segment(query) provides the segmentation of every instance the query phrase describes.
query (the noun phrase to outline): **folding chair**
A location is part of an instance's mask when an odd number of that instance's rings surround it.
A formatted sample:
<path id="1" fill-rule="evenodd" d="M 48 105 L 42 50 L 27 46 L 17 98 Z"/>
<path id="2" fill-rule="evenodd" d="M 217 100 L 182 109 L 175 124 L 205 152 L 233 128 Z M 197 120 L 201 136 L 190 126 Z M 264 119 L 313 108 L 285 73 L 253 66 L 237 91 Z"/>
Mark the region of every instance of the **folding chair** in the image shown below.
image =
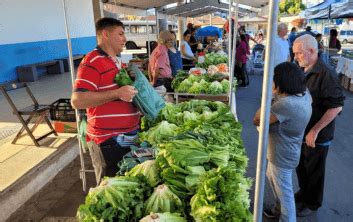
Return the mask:
<path id="1" fill-rule="evenodd" d="M 16 85 L 12 84 L 7 86 L 0 86 L 0 89 L 8 102 L 12 108 L 14 116 L 15 114 L 22 124 L 22 128 L 20 130 L 17 134 L 11 144 L 15 144 L 22 135 L 26 131 L 36 146 L 40 147 L 38 141 L 42 140 L 51 134 L 58 135 L 52 125 L 47 116 L 50 109 L 50 105 L 39 105 L 26 83 L 20 83 Z M 26 91 L 33 101 L 33 105 L 31 105 L 22 109 L 18 110 L 15 104 L 12 100 L 8 93 L 9 89 L 10 90 L 16 89 L 20 87 L 25 87 Z M 38 138 L 34 137 L 33 133 L 38 126 L 42 121 L 45 121 L 49 127 L 51 131 L 39 137 Z M 35 119 L 34 124 L 31 128 L 28 126 L 33 118 Z M 26 119 L 22 116 L 28 116 Z"/>

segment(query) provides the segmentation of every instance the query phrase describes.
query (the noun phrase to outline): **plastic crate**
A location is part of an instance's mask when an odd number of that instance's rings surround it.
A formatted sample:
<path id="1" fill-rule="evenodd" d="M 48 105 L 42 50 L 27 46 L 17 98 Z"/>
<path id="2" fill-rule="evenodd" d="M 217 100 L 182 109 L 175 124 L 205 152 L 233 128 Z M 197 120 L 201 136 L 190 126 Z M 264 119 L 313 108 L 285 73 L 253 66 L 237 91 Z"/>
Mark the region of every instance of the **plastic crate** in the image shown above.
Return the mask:
<path id="1" fill-rule="evenodd" d="M 73 122 L 77 121 L 76 120 L 75 110 L 72 108 L 70 99 L 62 99 L 64 98 L 60 99 L 51 104 L 50 113 L 51 120 L 58 121 Z"/>

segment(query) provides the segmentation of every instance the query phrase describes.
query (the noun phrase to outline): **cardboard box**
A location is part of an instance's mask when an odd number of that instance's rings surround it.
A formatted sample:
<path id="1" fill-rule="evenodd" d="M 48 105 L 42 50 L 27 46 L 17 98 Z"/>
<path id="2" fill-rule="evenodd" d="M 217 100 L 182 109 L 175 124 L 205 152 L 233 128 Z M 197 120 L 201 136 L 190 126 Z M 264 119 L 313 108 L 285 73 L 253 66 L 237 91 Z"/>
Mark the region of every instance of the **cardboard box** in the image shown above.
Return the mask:
<path id="1" fill-rule="evenodd" d="M 77 126 L 76 122 L 72 122 L 56 121 L 52 121 L 52 124 L 55 130 L 59 133 L 77 133 Z"/>

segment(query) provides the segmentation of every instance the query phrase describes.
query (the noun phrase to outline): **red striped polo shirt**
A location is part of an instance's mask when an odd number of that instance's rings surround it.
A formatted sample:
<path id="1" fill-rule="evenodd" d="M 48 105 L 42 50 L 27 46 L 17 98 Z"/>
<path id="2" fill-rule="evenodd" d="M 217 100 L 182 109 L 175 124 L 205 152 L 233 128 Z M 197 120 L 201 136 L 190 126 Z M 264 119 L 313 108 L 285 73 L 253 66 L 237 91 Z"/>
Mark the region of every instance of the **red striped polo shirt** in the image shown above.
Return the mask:
<path id="1" fill-rule="evenodd" d="M 96 107 L 87 108 L 87 137 L 88 141 L 92 140 L 97 144 L 99 144 L 114 136 L 133 131 L 139 128 L 140 114 L 136 107 L 132 103 L 119 100 L 115 100 Z M 77 78 L 75 82 L 74 89 L 77 92 L 89 91 L 98 92 L 120 88 L 114 81 L 114 79 L 119 70 L 116 63 L 101 49 L 98 46 L 96 49 L 85 56 L 80 65 L 77 72 Z"/>

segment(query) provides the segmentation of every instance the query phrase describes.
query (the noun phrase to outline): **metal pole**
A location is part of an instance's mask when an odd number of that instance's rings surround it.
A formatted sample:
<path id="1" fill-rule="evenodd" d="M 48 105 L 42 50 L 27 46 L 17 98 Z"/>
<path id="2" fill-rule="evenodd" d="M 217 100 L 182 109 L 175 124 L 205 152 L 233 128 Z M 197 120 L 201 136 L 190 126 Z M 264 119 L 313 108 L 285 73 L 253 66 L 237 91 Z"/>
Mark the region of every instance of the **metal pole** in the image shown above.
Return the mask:
<path id="1" fill-rule="evenodd" d="M 233 89 L 234 71 L 235 62 L 236 50 L 236 44 L 238 28 L 238 17 L 239 5 L 238 0 L 236 0 L 235 18 L 234 21 L 234 35 L 231 35 L 232 31 L 231 29 L 232 27 L 232 22 L 228 23 L 230 24 L 229 29 L 230 38 L 230 42 L 233 42 L 233 45 L 230 44 L 231 46 L 229 51 L 231 52 L 231 56 L 229 56 L 230 62 L 229 61 L 230 66 L 229 71 L 230 69 L 230 84 L 229 105 L 234 116 L 236 120 L 238 120 L 236 112 L 236 104 L 235 93 Z M 232 21 L 231 18 L 233 14 L 232 10 L 233 0 L 231 0 L 229 4 L 230 6 L 230 21 Z"/>
<path id="2" fill-rule="evenodd" d="M 160 30 L 159 25 L 159 18 L 157 17 L 159 17 L 157 8 L 155 8 L 155 12 L 156 22 L 156 26 L 157 32 L 156 30 L 157 40 L 159 37 L 159 31 L 160 33 L 159 28 Z"/>
<path id="3" fill-rule="evenodd" d="M 255 193 L 254 214 L 254 222 L 262 222 L 263 203 L 264 191 L 265 179 L 266 159 L 266 155 L 268 142 L 269 122 L 270 110 L 272 94 L 272 84 L 274 65 L 274 61 L 272 56 L 272 51 L 275 47 L 275 38 L 277 34 L 277 20 L 279 8 L 279 0 L 270 0 L 269 11 L 270 16 L 268 22 L 268 35 L 267 42 L 268 50 L 266 50 L 264 72 L 261 108 L 260 123 L 259 135 L 258 152 L 257 158 L 256 181 Z"/>
<path id="4" fill-rule="evenodd" d="M 146 10 L 146 19 L 147 35 L 147 48 L 148 56 L 149 58 L 151 53 L 150 50 L 150 44 L 149 27 L 148 14 L 148 10 Z M 153 31 L 153 24 L 151 27 L 152 33 Z"/>
<path id="5" fill-rule="evenodd" d="M 233 68 L 231 63 L 232 61 L 232 33 L 231 29 L 232 25 L 232 11 L 231 13 L 232 5 L 232 0 L 229 0 L 229 10 L 228 8 L 229 14 L 229 22 L 228 43 L 228 60 L 230 76 L 234 75 L 233 74 L 232 70 Z M 232 82 L 230 82 L 231 86 L 230 90 L 232 87 Z"/>
<path id="6" fill-rule="evenodd" d="M 74 65 L 73 61 L 72 48 L 70 34 L 68 26 L 68 20 L 66 12 L 67 11 L 66 4 L 65 0 L 63 0 L 63 8 L 64 14 L 65 28 L 67 41 L 69 56 L 69 64 L 71 77 L 72 83 L 72 89 L 75 81 Z M 80 160 L 81 164 L 80 177 L 82 181 L 83 189 L 84 192 L 86 192 L 86 178 L 85 171 L 86 173 L 83 152 L 81 141 L 80 142 L 79 136 L 77 136 L 78 140 L 79 148 Z M 79 110 L 75 109 L 76 123 L 78 131 L 79 129 L 79 116 L 78 111 Z"/>
<path id="7" fill-rule="evenodd" d="M 329 65 L 329 58 L 330 50 L 329 45 L 330 41 L 330 37 L 329 37 L 327 39 L 326 37 L 327 43 L 327 48 L 325 57 L 327 65 L 328 63 Z M 330 32 L 331 28 L 330 29 L 331 23 L 331 3 L 329 7 L 328 22 L 328 26 L 329 36 L 330 36 Z"/>

